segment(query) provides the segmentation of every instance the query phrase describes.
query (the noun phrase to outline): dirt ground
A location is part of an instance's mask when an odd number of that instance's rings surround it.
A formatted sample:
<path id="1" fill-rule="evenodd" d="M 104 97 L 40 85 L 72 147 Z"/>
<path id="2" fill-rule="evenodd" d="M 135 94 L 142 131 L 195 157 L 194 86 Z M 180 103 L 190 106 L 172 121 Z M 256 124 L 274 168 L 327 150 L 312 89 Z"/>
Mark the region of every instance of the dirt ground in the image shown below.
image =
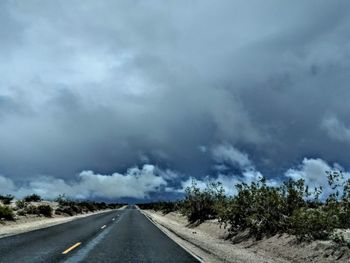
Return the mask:
<path id="1" fill-rule="evenodd" d="M 311 262 L 325 263 L 334 262 L 350 262 L 350 249 L 346 247 L 342 247 L 336 246 L 332 241 L 316 241 L 308 243 L 299 243 L 294 236 L 286 235 L 278 235 L 258 241 L 248 237 L 243 233 L 230 240 L 227 239 L 228 235 L 227 231 L 215 220 L 208 221 L 197 226 L 189 226 L 186 218 L 177 213 L 171 213 L 164 215 L 160 212 L 148 211 L 143 211 L 149 218 L 167 234 L 191 253 L 199 257 L 205 262 L 247 262 L 256 263 L 269 262 L 273 263 L 288 262 L 294 262 L 298 263 Z"/>

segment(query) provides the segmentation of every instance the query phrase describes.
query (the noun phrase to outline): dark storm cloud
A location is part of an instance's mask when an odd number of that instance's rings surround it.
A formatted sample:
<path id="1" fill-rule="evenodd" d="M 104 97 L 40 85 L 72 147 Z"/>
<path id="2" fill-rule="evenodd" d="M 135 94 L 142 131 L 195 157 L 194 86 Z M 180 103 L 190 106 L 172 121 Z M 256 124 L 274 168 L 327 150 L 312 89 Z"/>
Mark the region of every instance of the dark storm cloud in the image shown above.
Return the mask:
<path id="1" fill-rule="evenodd" d="M 284 174 L 287 169 L 298 164 L 306 157 L 341 163 L 345 168 L 350 166 L 345 157 L 350 145 L 348 113 L 350 109 L 349 69 L 350 5 L 347 1 L 249 1 L 173 1 L 169 2 L 155 1 L 29 1 L 2 1 L 0 11 L 0 150 L 0 173 L 14 181 L 37 180 L 39 175 L 75 181 L 82 171 L 91 170 L 93 175 L 127 174 L 127 168 L 149 164 L 199 178 L 209 175 L 218 176 L 215 149 L 225 146 L 233 149 L 229 161 L 241 151 L 249 156 L 252 167 L 273 177 Z M 182 178 L 165 179 L 147 192 L 177 186 Z"/>

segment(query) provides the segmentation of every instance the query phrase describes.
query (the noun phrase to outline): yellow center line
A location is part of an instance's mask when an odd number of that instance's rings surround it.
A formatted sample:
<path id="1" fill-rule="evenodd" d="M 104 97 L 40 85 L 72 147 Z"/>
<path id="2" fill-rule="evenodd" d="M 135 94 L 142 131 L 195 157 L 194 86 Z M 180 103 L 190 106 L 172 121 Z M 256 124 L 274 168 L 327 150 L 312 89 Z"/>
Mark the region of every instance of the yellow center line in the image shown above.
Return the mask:
<path id="1" fill-rule="evenodd" d="M 81 245 L 81 242 L 79 242 L 75 244 L 67 249 L 63 252 L 61 253 L 63 254 L 67 254 L 68 253 L 80 245 Z"/>
<path id="2" fill-rule="evenodd" d="M 107 226 L 105 225 L 104 225 L 100 228 L 103 229 Z"/>

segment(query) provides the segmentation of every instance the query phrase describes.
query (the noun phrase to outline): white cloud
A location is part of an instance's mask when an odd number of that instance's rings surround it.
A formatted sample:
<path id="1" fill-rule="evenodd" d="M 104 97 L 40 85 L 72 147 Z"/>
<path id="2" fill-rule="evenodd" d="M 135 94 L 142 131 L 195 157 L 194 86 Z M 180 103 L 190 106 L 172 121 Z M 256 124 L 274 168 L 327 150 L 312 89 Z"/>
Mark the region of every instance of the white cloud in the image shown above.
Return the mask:
<path id="1" fill-rule="evenodd" d="M 335 116 L 331 116 L 326 118 L 322 121 L 322 128 L 326 130 L 329 136 L 333 139 L 344 142 L 350 142 L 350 127 L 348 127 L 336 117 Z"/>
<path id="2" fill-rule="evenodd" d="M 247 170 L 242 173 L 242 175 L 232 174 L 220 174 L 215 178 L 208 176 L 202 179 L 198 180 L 191 177 L 181 183 L 182 188 L 178 191 L 182 192 L 188 187 L 192 185 L 193 179 L 196 183 L 198 188 L 202 190 L 206 188 L 209 183 L 216 183 L 220 182 L 225 191 L 225 193 L 232 196 L 237 193 L 235 186 L 241 183 L 246 183 L 248 184 L 254 181 L 261 179 L 263 175 L 258 171 L 251 169 L 252 170 Z M 270 186 L 277 186 L 279 181 L 272 179 L 268 179 L 266 183 Z"/>
<path id="3" fill-rule="evenodd" d="M 215 163 L 214 168 L 218 173 L 216 178 L 208 175 L 205 178 L 198 180 L 191 177 L 181 183 L 182 189 L 179 191 L 184 191 L 185 188 L 191 186 L 193 179 L 197 185 L 201 190 L 205 189 L 208 183 L 221 182 L 226 194 L 231 195 L 237 194 L 236 193 L 235 185 L 242 183 L 250 183 L 258 180 L 263 177 L 262 173 L 256 169 L 254 165 L 249 158 L 248 154 L 242 152 L 237 149 L 231 145 L 227 144 L 221 144 L 213 147 L 211 153 L 212 153 L 212 157 Z M 229 166 L 234 167 L 238 166 L 242 170 L 240 174 L 236 174 L 231 172 Z M 267 179 L 267 185 L 274 186 L 279 182 L 273 179 Z"/>
<path id="4" fill-rule="evenodd" d="M 331 192 L 331 188 L 329 186 L 326 171 L 343 171 L 343 168 L 338 164 L 334 162 L 333 167 L 323 160 L 319 158 L 314 159 L 310 158 L 304 158 L 301 164 L 294 168 L 289 169 L 285 172 L 285 176 L 292 179 L 296 180 L 300 179 L 304 179 L 306 184 L 313 190 L 314 187 L 318 187 L 322 186 L 323 190 L 323 196 L 327 196 Z M 350 172 L 343 172 L 344 178 L 350 178 Z"/>
<path id="5" fill-rule="evenodd" d="M 105 198 L 120 198 L 124 197 L 137 198 L 145 198 L 152 192 L 159 191 L 161 187 L 166 187 L 167 181 L 159 174 L 165 174 L 168 176 L 173 176 L 174 172 L 160 170 L 153 165 L 147 164 L 141 168 L 135 167 L 128 169 L 125 174 L 115 173 L 108 175 L 99 174 L 92 171 L 83 171 L 79 174 L 74 182 L 70 182 L 47 176 L 43 176 L 31 181 L 27 185 L 20 187 L 16 187 L 10 179 L 0 176 L 0 191 L 6 193 L 11 193 L 18 197 L 21 197 L 32 193 L 36 193 L 46 198 L 54 198 L 61 194 L 65 194 L 70 197 L 77 198 L 94 198 L 98 197 Z"/>

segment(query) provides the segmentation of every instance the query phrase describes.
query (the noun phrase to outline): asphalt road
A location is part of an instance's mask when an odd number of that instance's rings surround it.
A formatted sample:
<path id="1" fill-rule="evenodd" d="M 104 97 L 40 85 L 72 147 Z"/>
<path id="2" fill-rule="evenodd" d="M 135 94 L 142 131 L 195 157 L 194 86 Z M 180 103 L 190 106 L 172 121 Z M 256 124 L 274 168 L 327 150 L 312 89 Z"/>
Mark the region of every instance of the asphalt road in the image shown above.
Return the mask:
<path id="1" fill-rule="evenodd" d="M 163 233 L 139 211 L 133 207 L 128 207 L 127 209 L 108 212 L 79 219 L 66 223 L 50 227 L 0 239 L 0 262 L 12 263 L 17 262 L 24 262 L 28 263 L 35 262 L 63 262 L 67 263 L 80 262 L 173 262 L 181 263 L 184 262 L 198 262 L 198 261 Z"/>

